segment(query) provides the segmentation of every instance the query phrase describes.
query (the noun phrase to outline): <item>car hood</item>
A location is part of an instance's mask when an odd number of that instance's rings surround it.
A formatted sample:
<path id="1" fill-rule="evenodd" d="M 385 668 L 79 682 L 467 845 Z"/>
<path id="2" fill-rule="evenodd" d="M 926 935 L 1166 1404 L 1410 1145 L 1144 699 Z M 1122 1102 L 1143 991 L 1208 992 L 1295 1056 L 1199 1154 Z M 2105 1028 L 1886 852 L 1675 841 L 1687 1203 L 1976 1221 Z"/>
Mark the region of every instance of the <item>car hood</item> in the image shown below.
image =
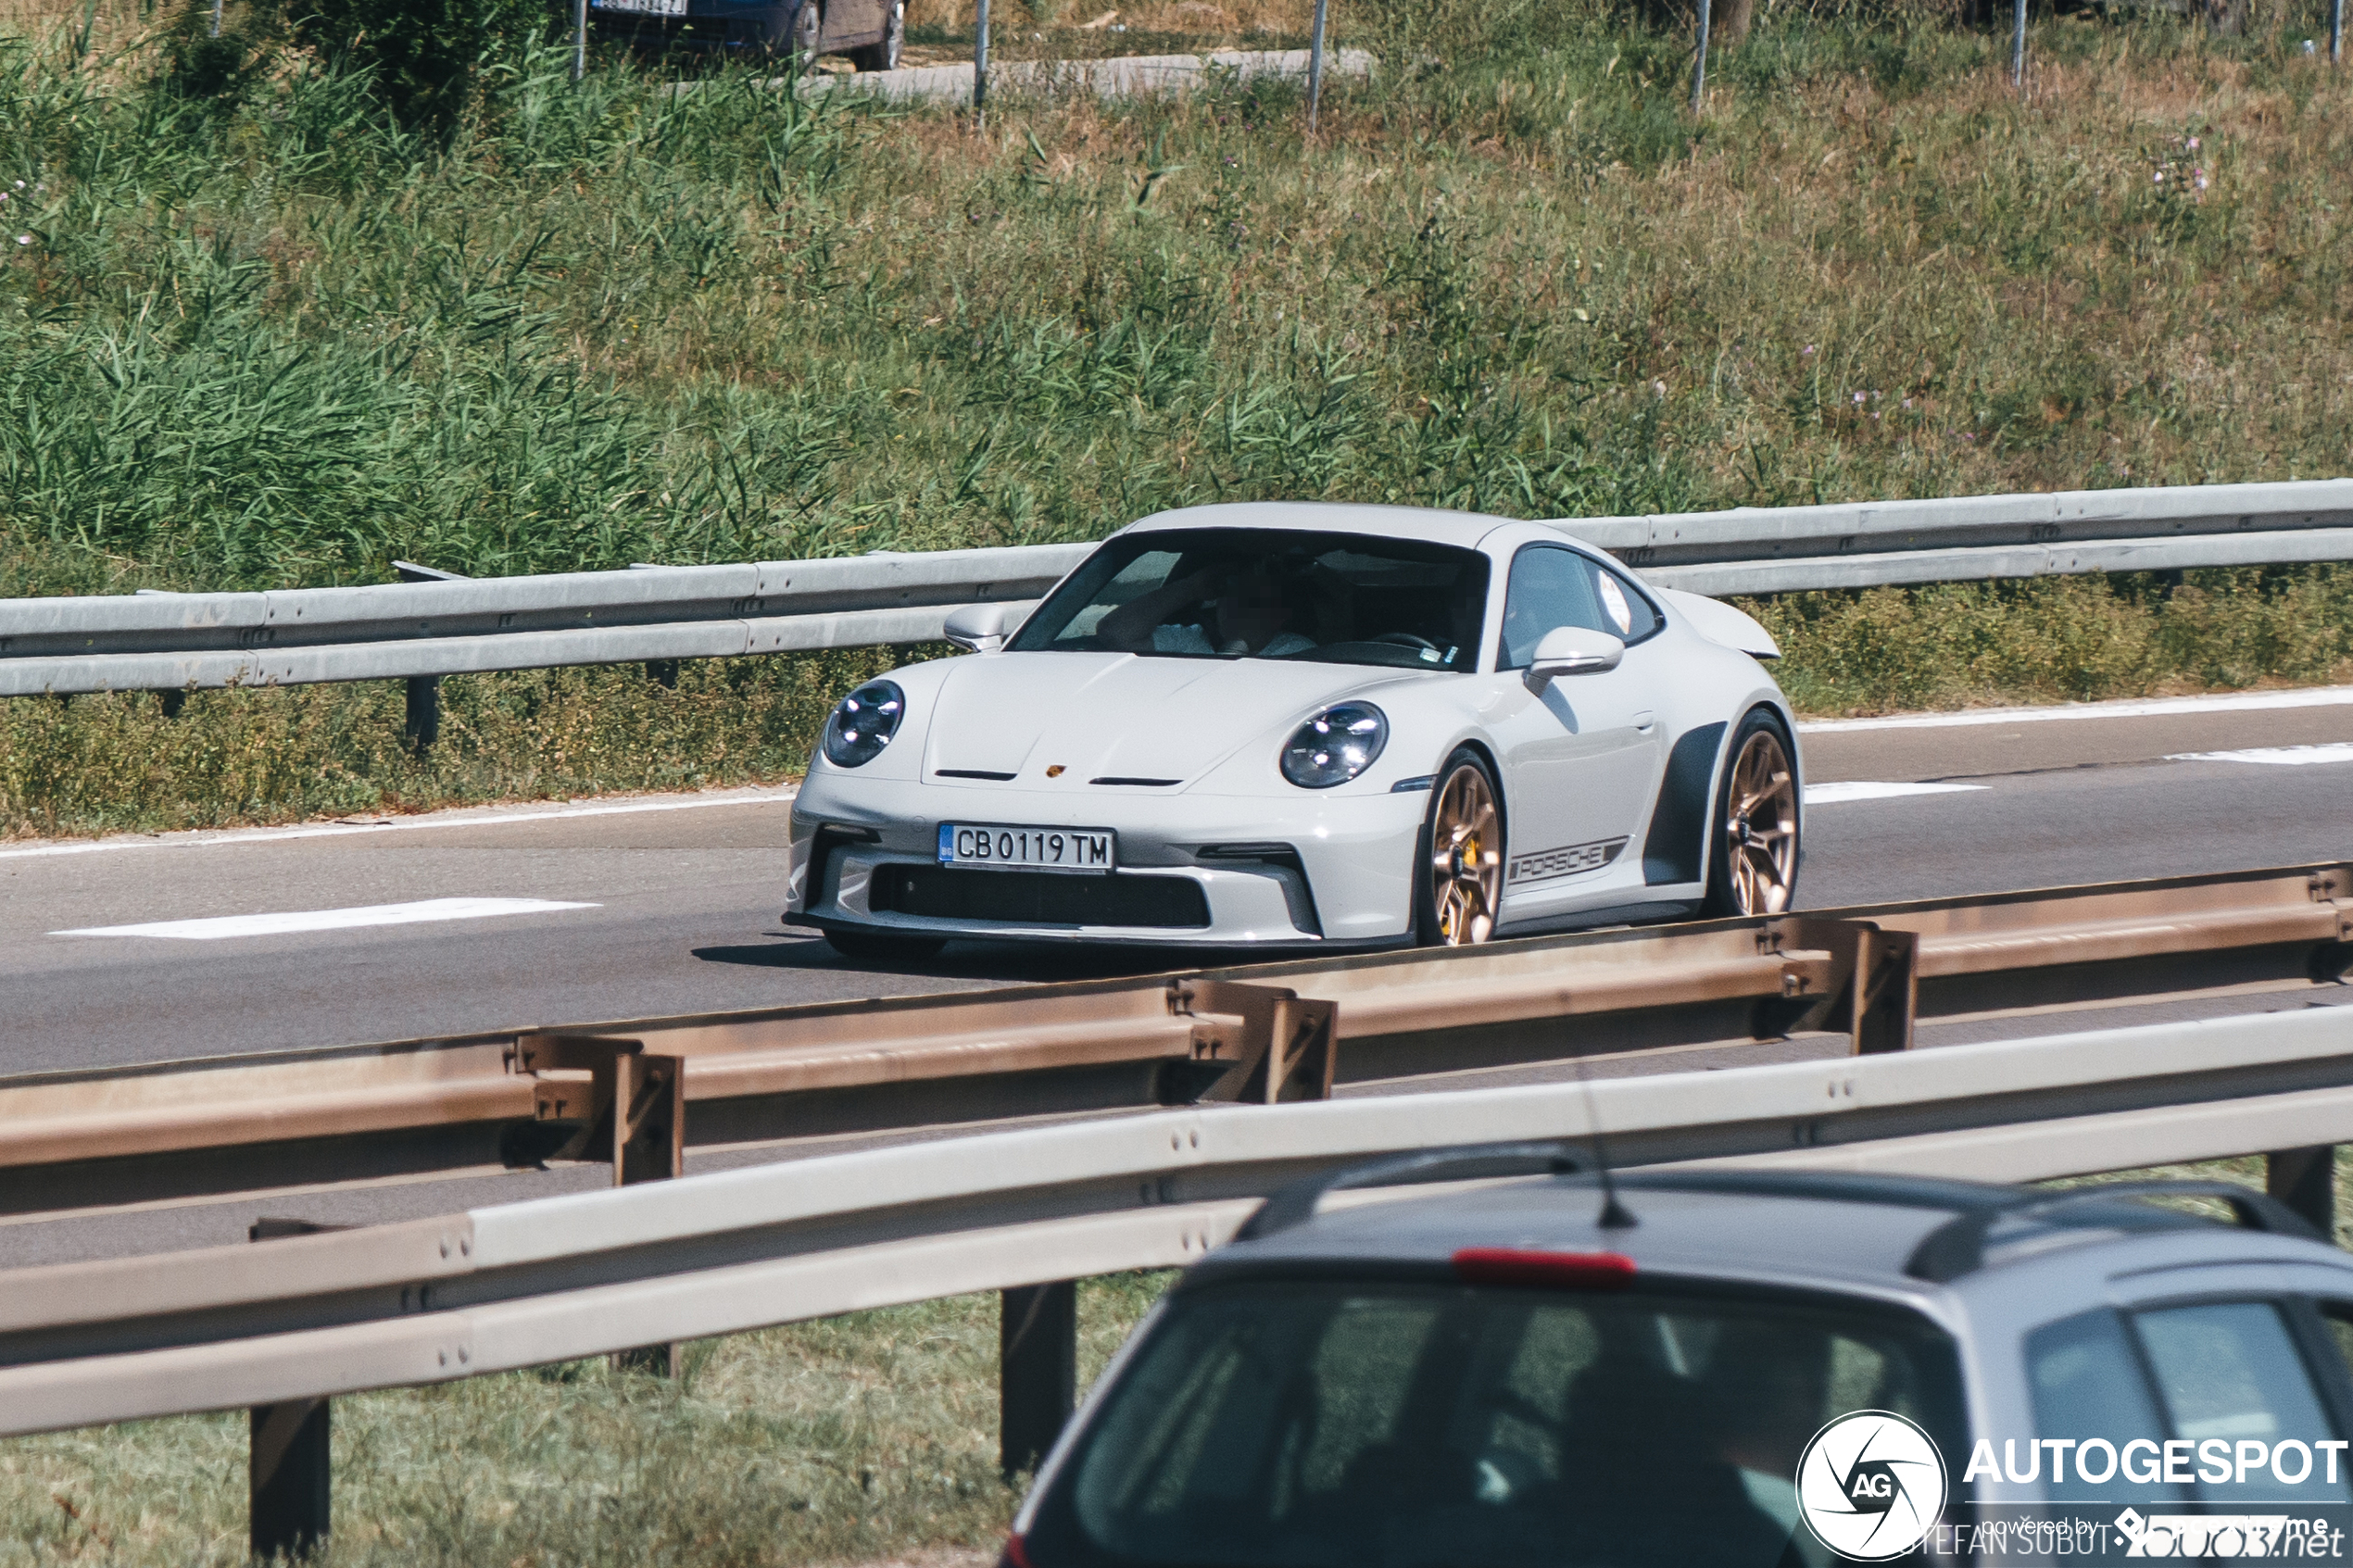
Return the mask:
<path id="1" fill-rule="evenodd" d="M 1419 673 L 1354 666 L 1249 659 L 1201 659 L 1115 654 L 1035 652 L 954 659 L 938 689 L 923 765 L 927 778 L 943 769 L 1027 776 L 1057 764 L 1084 781 L 1106 778 L 1192 783 L 1244 746 L 1265 743 L 1269 731 L 1287 730 L 1321 706 L 1403 682 L 1428 679 Z"/>

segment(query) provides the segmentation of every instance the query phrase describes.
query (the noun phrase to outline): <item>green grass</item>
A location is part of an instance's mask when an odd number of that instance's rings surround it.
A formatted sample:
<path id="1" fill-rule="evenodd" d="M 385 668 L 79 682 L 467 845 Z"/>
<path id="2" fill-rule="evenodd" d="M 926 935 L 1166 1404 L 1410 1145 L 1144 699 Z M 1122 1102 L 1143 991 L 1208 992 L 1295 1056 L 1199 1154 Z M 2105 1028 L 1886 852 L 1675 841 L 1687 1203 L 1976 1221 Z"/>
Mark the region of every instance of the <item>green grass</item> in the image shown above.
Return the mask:
<path id="1" fill-rule="evenodd" d="M 1591 0 L 1444 0 L 1433 6 L 1339 12 L 1339 38 L 1390 63 L 1371 83 L 1332 82 L 1320 136 L 1303 138 L 1297 89 L 1270 82 L 1173 102 L 1006 104 L 981 134 L 958 112 L 793 99 L 722 70 L 685 94 L 617 59 L 573 88 L 558 48 L 496 54 L 450 135 L 401 130 L 356 74 L 299 52 L 257 59 L 231 92 L 160 69 L 119 17 L 111 50 L 77 55 L 55 31 L 0 45 L 0 595 L 383 581 L 395 557 L 479 574 L 1089 538 L 1154 508 L 1239 496 L 1404 501 L 1533 516 L 2329 474 L 2347 468 L 2347 241 L 2338 175 L 2353 144 L 2353 90 L 2296 48 L 2318 10 L 2290 6 L 2262 37 L 2224 41 L 2166 19 L 2037 26 L 2038 91 L 2023 101 L 2002 85 L 2000 42 L 1907 11 L 1768 6 L 1749 44 L 1722 55 L 1704 120 L 1680 108 L 1681 41 Z M 815 707 L 796 694 L 675 725 L 614 674 L 452 681 L 477 721 L 451 760 L 409 758 L 381 693 L 201 697 L 173 734 L 134 697 L 0 718 L 0 833 L 92 831 L 791 772 Z M 2193 575 L 2185 593 L 2137 579 L 1790 598 L 1772 606 L 1791 691 L 1811 710 L 2140 693 L 2353 676 L 2343 568 Z M 535 714 L 618 695 L 593 738 L 560 744 Z M 793 694 L 849 662 L 701 679 Z M 272 769 L 233 762 L 260 730 L 286 739 Z"/>
<path id="2" fill-rule="evenodd" d="M 434 1387 L 342 1398 L 333 1407 L 334 1534 L 321 1568 L 634 1568 L 648 1562 L 713 1568 L 873 1561 L 914 1552 L 966 1550 L 989 1562 L 1018 1496 L 997 1474 L 997 1302 L 990 1294 L 868 1312 L 690 1346 L 676 1383 L 584 1361 Z M 246 1424 L 241 1413 L 157 1421 L 0 1442 L 0 1568 L 62 1562 L 207 1568 L 245 1562 Z M 1081 1283 L 1080 1386 L 1089 1383 L 1170 1277 L 1139 1273 Z"/>

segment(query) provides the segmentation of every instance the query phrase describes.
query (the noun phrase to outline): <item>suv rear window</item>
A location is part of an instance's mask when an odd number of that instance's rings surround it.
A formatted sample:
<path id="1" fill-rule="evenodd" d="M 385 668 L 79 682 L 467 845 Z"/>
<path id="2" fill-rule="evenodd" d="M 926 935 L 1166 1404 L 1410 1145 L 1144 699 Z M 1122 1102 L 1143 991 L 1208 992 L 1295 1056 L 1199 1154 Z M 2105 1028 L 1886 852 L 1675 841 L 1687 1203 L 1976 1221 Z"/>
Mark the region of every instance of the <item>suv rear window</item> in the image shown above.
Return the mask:
<path id="1" fill-rule="evenodd" d="M 1257 1280 L 1183 1292 L 1118 1382 L 1040 1509 L 1028 1541 L 1037 1568 L 1068 1562 L 1514 1568 L 1519 1565 L 1776 1565 L 1797 1529 L 1793 1479 L 1805 1445 L 1827 1420 L 1856 1409 L 1892 1410 L 1919 1422 L 1951 1452 L 1957 1400 L 1950 1341 L 1919 1320 L 1869 1309 L 1633 1292 L 1600 1294 L 1417 1283 Z M 1828 1557 L 1801 1531 L 1793 1562 Z"/>

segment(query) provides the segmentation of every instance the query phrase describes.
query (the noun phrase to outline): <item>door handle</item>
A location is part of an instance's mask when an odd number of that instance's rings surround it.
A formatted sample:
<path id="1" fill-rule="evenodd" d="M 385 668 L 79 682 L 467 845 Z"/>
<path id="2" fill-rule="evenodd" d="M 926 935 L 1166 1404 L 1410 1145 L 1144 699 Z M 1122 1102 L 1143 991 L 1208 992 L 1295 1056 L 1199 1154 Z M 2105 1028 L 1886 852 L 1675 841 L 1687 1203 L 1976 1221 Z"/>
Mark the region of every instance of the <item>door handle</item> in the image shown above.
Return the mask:
<path id="1" fill-rule="evenodd" d="M 1655 727 L 1656 718 L 1655 711 L 1643 710 L 1635 713 L 1632 717 L 1632 722 L 1638 732 L 1648 733 Z"/>

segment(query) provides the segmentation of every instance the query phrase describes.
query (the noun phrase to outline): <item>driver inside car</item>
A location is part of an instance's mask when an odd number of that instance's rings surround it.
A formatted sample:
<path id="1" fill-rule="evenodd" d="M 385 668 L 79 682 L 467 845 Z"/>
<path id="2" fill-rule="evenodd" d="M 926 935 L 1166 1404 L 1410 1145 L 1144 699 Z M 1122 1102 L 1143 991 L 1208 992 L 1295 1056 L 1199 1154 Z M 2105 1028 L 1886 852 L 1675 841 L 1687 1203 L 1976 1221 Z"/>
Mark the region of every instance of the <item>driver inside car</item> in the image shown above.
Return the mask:
<path id="1" fill-rule="evenodd" d="M 1243 562 L 1214 564 L 1141 596 L 1105 616 L 1096 630 L 1102 645 L 1137 653 L 1278 657 L 1315 647 L 1315 640 L 1292 629 L 1293 611 L 1280 579 L 1264 562 Z M 1199 614 L 1199 620 L 1187 620 L 1188 611 Z"/>

